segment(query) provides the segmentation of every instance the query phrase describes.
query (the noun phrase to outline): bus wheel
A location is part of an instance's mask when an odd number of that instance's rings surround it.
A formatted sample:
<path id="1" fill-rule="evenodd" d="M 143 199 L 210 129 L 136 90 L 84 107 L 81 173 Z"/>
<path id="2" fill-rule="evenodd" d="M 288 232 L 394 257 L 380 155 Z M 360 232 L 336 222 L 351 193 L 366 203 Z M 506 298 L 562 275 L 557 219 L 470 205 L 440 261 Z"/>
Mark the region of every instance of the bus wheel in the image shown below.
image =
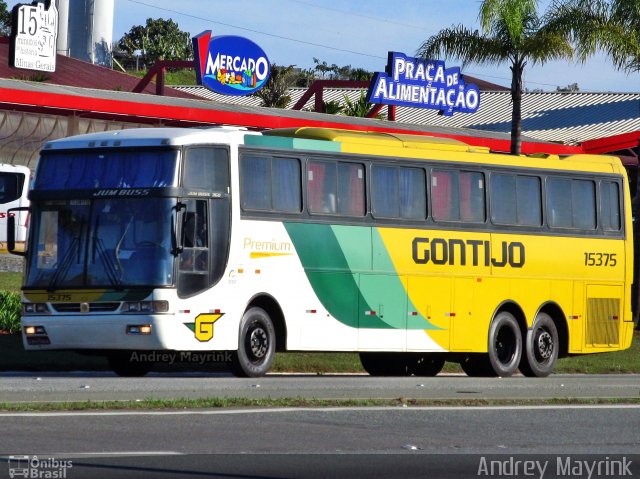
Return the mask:
<path id="1" fill-rule="evenodd" d="M 430 355 L 421 355 L 417 356 L 417 362 L 413 366 L 409 368 L 409 373 L 412 373 L 416 376 L 432 377 L 437 375 L 443 369 L 445 362 L 444 357 L 437 355 Z"/>
<path id="2" fill-rule="evenodd" d="M 261 377 L 267 373 L 275 356 L 276 347 L 275 340 L 276 336 L 273 324 L 269 316 L 262 308 L 253 307 L 245 312 L 241 321 L 238 350 L 233 354 L 232 371 L 236 376 L 245 377 Z"/>
<path id="3" fill-rule="evenodd" d="M 548 314 L 544 313 L 539 313 L 536 318 L 532 327 L 527 333 L 525 349 L 520 366 L 520 370 L 525 376 L 532 377 L 545 377 L 553 372 L 558 357 L 559 339 L 557 329 L 554 322 Z"/>
<path id="4" fill-rule="evenodd" d="M 522 334 L 519 326 L 514 316 L 510 312 L 502 311 L 493 320 L 489 331 L 488 352 L 488 357 L 491 367 L 497 376 L 506 377 L 513 375 L 516 371 L 519 365 L 522 355 Z"/>
<path id="5" fill-rule="evenodd" d="M 132 361 L 133 351 L 119 351 L 117 352 L 112 352 L 107 355 L 107 359 L 109 366 L 116 375 L 123 377 L 141 377 L 146 375 L 153 367 L 154 363 L 150 361 L 136 360 Z"/>
<path id="6" fill-rule="evenodd" d="M 366 372 L 373 376 L 406 376 L 411 374 L 408 371 L 407 362 L 402 353 L 361 352 L 359 355 L 362 365 Z"/>

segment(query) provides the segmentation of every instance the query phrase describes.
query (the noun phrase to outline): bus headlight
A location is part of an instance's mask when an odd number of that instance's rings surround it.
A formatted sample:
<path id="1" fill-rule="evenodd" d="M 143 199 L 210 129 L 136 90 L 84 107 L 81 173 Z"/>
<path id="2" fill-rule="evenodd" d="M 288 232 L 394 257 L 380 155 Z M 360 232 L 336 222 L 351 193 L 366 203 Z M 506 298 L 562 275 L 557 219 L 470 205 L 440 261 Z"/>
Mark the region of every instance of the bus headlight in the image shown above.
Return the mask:
<path id="1" fill-rule="evenodd" d="M 23 312 L 25 315 L 32 314 L 46 314 L 51 313 L 46 303 L 23 303 Z"/>
<path id="2" fill-rule="evenodd" d="M 169 311 L 168 301 L 137 301 L 132 302 L 124 302 L 122 306 L 122 313 L 140 313 L 144 314 L 149 313 L 165 313 Z"/>
<path id="3" fill-rule="evenodd" d="M 152 329 L 151 325 L 145 324 L 147 325 L 128 325 L 126 330 L 127 334 L 137 334 L 146 335 L 151 334 Z"/>
<path id="4" fill-rule="evenodd" d="M 24 331 L 27 341 L 28 345 L 47 345 L 51 343 L 45 329 L 43 326 L 25 326 Z"/>

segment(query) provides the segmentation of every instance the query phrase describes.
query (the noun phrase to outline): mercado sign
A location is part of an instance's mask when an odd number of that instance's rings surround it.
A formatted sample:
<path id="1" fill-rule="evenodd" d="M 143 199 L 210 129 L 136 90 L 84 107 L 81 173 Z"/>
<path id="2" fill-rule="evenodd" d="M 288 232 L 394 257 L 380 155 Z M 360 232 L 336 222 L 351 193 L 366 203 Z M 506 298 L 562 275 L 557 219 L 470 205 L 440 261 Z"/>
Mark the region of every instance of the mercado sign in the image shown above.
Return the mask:
<path id="1" fill-rule="evenodd" d="M 264 86 L 270 74 L 270 64 L 265 52 L 251 40 L 237 36 L 223 36 L 211 37 L 211 31 L 206 31 L 192 38 L 194 50 L 197 82 L 215 92 L 226 95 L 241 96 L 251 94 Z"/>
<path id="2" fill-rule="evenodd" d="M 11 67 L 51 72 L 55 71 L 56 63 L 56 47 L 58 28 L 58 11 L 53 0 L 45 3 L 35 1 L 31 4 L 17 4 L 12 10 L 12 30 L 9 60 Z"/>
<path id="3" fill-rule="evenodd" d="M 389 52 L 386 71 L 376 73 L 370 84 L 366 100 L 371 103 L 436 109 L 442 111 L 444 115 L 450 116 L 455 112 L 475 113 L 480 105 L 480 96 L 478 87 L 474 84 L 467 84 L 463 78 L 458 67 L 445 69 L 445 62 L 440 60 L 424 60 L 407 56 L 397 52 Z"/>

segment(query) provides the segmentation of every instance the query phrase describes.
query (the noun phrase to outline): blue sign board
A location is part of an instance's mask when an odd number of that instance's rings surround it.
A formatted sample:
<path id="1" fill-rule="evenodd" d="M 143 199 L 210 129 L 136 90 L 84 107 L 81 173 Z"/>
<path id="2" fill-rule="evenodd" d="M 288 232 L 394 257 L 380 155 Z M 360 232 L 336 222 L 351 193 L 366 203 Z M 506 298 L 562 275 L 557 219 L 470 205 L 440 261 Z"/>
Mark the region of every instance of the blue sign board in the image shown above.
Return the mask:
<path id="1" fill-rule="evenodd" d="M 236 36 L 223 36 L 211 37 L 211 31 L 205 31 L 193 38 L 194 55 L 196 67 L 197 82 L 215 92 L 222 94 L 240 96 L 251 94 L 264 86 L 270 74 L 270 64 L 265 52 L 256 44 L 247 38 Z"/>
<path id="2" fill-rule="evenodd" d="M 374 75 L 367 94 L 367 101 L 371 103 L 436 109 L 442 111 L 444 115 L 450 116 L 455 112 L 475 113 L 479 107 L 481 101 L 478 87 L 474 84 L 467 84 L 463 78 L 459 68 L 445 68 L 444 61 L 437 60 L 433 61 L 410 57 L 398 52 L 389 52 L 386 72 L 379 72 Z"/>

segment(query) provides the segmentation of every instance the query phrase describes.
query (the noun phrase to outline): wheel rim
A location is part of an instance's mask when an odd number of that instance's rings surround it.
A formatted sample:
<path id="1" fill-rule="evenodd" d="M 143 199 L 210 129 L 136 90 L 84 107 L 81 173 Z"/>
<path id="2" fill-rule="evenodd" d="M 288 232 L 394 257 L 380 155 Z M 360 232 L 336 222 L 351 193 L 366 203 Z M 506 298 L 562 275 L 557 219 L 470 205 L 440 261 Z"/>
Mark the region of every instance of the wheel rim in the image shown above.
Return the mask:
<path id="1" fill-rule="evenodd" d="M 251 353 L 252 359 L 258 361 L 265 357 L 269 348 L 269 339 L 266 331 L 261 325 L 255 325 L 249 332 L 247 336 L 248 349 Z"/>
<path id="2" fill-rule="evenodd" d="M 508 365 L 513 359 L 516 353 L 515 340 L 515 335 L 511 328 L 507 327 L 502 327 L 498 332 L 495 342 L 495 349 L 497 358 L 501 364 Z"/>
<path id="3" fill-rule="evenodd" d="M 535 347 L 535 351 L 536 359 L 541 362 L 548 361 L 552 357 L 554 350 L 553 337 L 548 331 L 544 330 L 540 330 L 536 336 Z"/>

